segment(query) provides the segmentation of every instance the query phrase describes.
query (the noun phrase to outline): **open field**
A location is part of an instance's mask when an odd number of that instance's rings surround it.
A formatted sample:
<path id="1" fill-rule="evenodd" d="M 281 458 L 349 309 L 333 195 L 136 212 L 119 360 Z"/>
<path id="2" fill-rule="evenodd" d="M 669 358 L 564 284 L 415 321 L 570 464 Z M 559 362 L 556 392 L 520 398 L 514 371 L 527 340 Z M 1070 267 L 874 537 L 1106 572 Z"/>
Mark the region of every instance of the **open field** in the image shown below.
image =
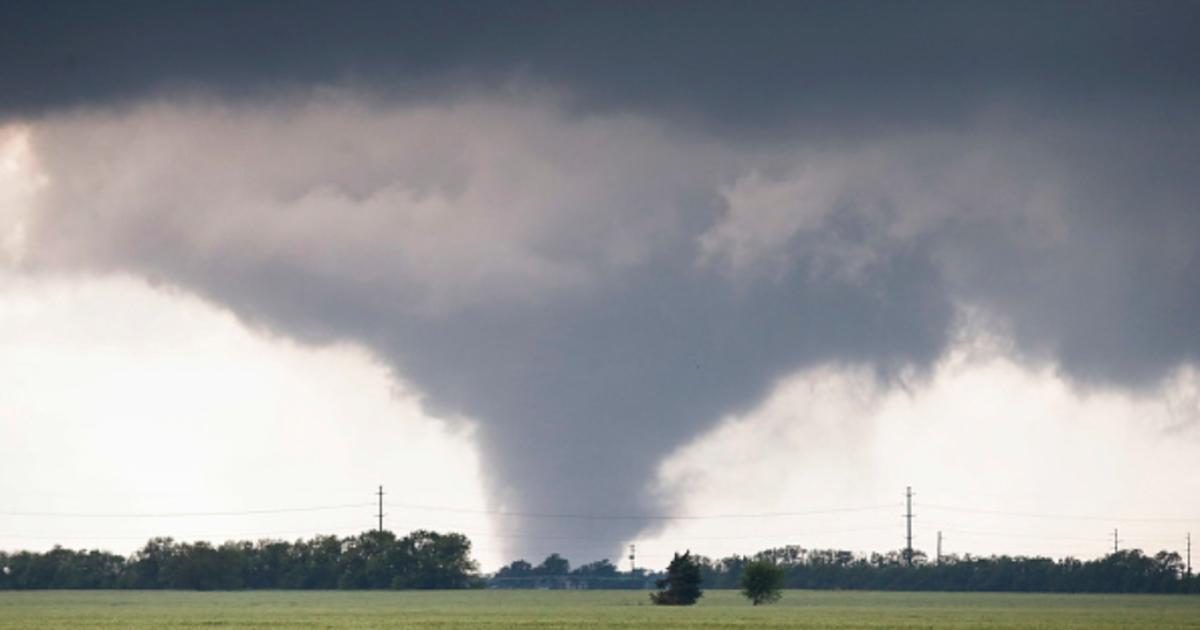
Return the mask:
<path id="1" fill-rule="evenodd" d="M 733 591 L 708 591 L 699 606 L 684 608 L 651 607 L 644 592 L 616 591 L 296 592 L 78 592 L 0 592 L 0 628 L 154 628 L 217 627 L 266 628 L 302 627 L 313 628 L 575 628 L 579 627 L 732 628 L 784 627 L 854 628 L 1200 628 L 1200 596 L 899 593 L 787 591 L 779 604 L 754 608 Z"/>

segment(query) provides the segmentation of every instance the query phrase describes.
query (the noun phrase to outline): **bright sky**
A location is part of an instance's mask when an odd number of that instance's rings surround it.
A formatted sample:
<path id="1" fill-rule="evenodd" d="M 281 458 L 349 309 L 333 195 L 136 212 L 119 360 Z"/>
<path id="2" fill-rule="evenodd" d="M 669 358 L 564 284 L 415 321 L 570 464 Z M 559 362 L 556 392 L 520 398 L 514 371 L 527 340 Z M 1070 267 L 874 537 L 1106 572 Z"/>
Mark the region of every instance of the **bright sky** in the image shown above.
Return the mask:
<path id="1" fill-rule="evenodd" d="M 423 414 L 419 400 L 364 350 L 347 346 L 310 348 L 246 328 L 227 312 L 185 294 L 126 277 L 18 277 L 7 273 L 0 284 L 0 427 L 3 431 L 0 534 L 2 548 L 100 547 L 128 553 L 153 535 L 212 540 L 356 533 L 374 524 L 375 485 L 385 484 L 387 527 L 452 529 L 470 534 L 485 569 L 508 562 L 485 514 L 486 509 L 470 422 L 446 423 Z M 931 381 L 905 393 L 879 394 L 868 372 L 822 369 L 784 379 L 762 406 L 697 438 L 663 464 L 659 483 L 677 515 L 727 515 L 781 512 L 815 514 L 670 522 L 663 531 L 637 539 L 639 563 L 655 565 L 683 546 L 713 556 L 788 544 L 873 551 L 898 548 L 903 541 L 903 486 L 915 487 L 914 545 L 931 552 L 942 529 L 945 552 L 1099 556 L 1109 549 L 1114 526 L 1127 546 L 1177 549 L 1200 510 L 1200 479 L 1191 473 L 1200 445 L 1195 426 L 1179 426 L 1174 409 L 1195 403 L 1197 375 L 1181 372 L 1175 389 L 1152 396 L 1082 395 L 1045 370 L 1029 370 L 988 350 L 958 351 L 939 364 Z M 67 514 L 145 514 L 248 511 L 345 505 L 316 511 L 208 516 L 94 518 Z M 601 557 L 612 550 L 571 541 Z"/>

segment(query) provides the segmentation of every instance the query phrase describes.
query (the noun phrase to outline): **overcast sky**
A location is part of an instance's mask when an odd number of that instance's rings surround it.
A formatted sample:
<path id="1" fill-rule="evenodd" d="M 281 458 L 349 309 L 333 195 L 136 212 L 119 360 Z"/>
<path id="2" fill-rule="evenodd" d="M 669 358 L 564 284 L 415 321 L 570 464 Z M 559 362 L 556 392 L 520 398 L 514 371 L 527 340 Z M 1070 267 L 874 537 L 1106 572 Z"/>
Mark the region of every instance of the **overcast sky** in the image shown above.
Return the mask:
<path id="1" fill-rule="evenodd" d="M 715 555 L 785 544 L 884 551 L 903 545 L 903 488 L 914 486 L 916 546 L 931 552 L 939 529 L 947 552 L 1100 556 L 1117 528 L 1122 546 L 1180 549 L 1185 532 L 1200 527 L 1200 154 L 1200 11 L 1194 3 L 365 3 L 8 3 L 0 11 L 0 518 L 0 547 L 96 546 L 129 552 L 152 534 L 215 540 L 357 532 L 374 524 L 374 487 L 384 484 L 388 527 L 456 529 L 472 537 L 485 567 L 562 550 L 575 562 L 622 557 L 636 541 L 640 564 L 657 566 L 683 547 Z"/>

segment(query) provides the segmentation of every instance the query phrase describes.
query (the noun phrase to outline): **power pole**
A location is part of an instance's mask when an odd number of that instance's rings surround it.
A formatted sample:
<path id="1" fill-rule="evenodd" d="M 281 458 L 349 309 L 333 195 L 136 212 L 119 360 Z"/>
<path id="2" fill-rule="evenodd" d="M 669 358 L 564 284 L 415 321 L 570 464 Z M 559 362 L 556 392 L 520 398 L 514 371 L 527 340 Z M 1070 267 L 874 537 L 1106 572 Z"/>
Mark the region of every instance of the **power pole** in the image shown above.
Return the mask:
<path id="1" fill-rule="evenodd" d="M 1192 574 L 1191 561 L 1191 544 L 1190 531 L 1187 534 L 1187 541 L 1186 564 L 1186 573 L 1189 578 Z"/>
<path id="2" fill-rule="evenodd" d="M 937 533 L 937 564 L 940 565 L 942 558 L 942 532 L 939 530 Z"/>
<path id="3" fill-rule="evenodd" d="M 629 549 L 630 553 L 628 557 L 630 562 L 631 570 L 631 574 L 636 572 L 635 558 L 635 554 L 636 548 L 635 544 L 630 544 Z"/>
<path id="4" fill-rule="evenodd" d="M 1114 528 L 1113 533 L 1113 552 L 1114 554 L 1118 553 L 1119 549 L 1118 529 Z"/>
<path id="5" fill-rule="evenodd" d="M 383 533 L 383 519 L 384 515 L 383 510 L 383 500 L 384 492 L 381 484 L 377 490 L 378 502 L 378 511 L 377 515 L 378 519 L 378 529 L 379 533 Z"/>
<path id="6" fill-rule="evenodd" d="M 911 567 L 913 555 L 912 542 L 912 496 L 911 485 L 906 488 L 906 511 L 905 515 L 906 523 L 906 538 L 905 559 L 907 566 Z"/>

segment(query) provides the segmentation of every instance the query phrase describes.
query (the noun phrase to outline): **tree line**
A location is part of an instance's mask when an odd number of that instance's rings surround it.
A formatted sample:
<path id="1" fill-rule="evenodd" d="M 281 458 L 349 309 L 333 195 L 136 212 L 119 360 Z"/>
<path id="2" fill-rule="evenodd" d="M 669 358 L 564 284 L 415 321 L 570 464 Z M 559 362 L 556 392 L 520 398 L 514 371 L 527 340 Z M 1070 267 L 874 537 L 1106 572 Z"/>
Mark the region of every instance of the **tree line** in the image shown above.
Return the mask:
<path id="1" fill-rule="evenodd" d="M 915 552 L 911 567 L 901 551 L 863 555 L 840 550 L 807 550 L 795 545 L 762 551 L 752 556 L 732 556 L 716 560 L 697 557 L 705 588 L 739 588 L 746 565 L 756 561 L 768 561 L 784 570 L 784 588 L 808 589 L 940 591 L 1067 592 L 1122 593 L 1200 593 L 1200 578 L 1187 573 L 1182 558 L 1175 552 L 1161 551 L 1151 556 L 1139 550 L 1122 550 L 1094 560 L 1080 560 L 1070 557 L 1057 560 L 1044 557 L 948 555 L 931 562 L 922 552 Z"/>
<path id="2" fill-rule="evenodd" d="M 46 552 L 0 552 L 0 589 L 180 589 L 203 590 L 276 589 L 457 589 L 484 586 L 476 562 L 470 558 L 471 542 L 462 534 L 417 530 L 400 539 L 390 531 L 372 531 L 345 538 L 330 535 L 292 542 L 274 540 L 232 541 L 216 546 L 206 542 L 181 543 L 169 538 L 154 538 L 128 557 L 97 550 L 73 550 L 56 547 Z"/>
<path id="3" fill-rule="evenodd" d="M 805 549 L 796 545 L 762 551 L 750 556 L 734 555 L 718 559 L 692 555 L 692 560 L 699 567 L 702 586 L 708 589 L 744 589 L 743 573 L 755 563 L 768 563 L 783 570 L 783 588 L 825 590 L 971 591 L 1137 593 L 1200 593 L 1200 578 L 1187 574 L 1180 554 L 1163 550 L 1152 556 L 1137 550 L 1120 551 L 1094 560 L 1063 559 L 1057 560 L 1044 557 L 947 555 L 933 562 L 920 551 L 914 553 L 911 567 L 902 552 L 859 554 L 843 550 Z M 647 588 L 664 574 L 620 572 L 606 559 L 571 570 L 569 561 L 554 553 L 537 567 L 521 559 L 499 570 L 490 581 L 491 586 L 507 588 Z"/>
<path id="4" fill-rule="evenodd" d="M 661 574 L 648 573 L 644 570 L 622 572 L 608 559 L 597 560 L 572 569 L 569 561 L 557 553 L 552 553 L 536 566 L 525 560 L 517 560 L 497 571 L 488 581 L 488 585 L 493 588 L 536 589 L 614 589 L 643 590 L 649 588 Z"/>
<path id="5" fill-rule="evenodd" d="M 551 554 L 537 566 L 520 559 L 485 577 L 471 557 L 471 541 L 462 534 L 417 530 L 401 538 L 389 531 L 370 531 L 351 537 L 323 536 L 292 542 L 276 540 L 230 541 L 216 546 L 206 542 L 178 542 L 170 538 L 154 538 L 128 557 L 97 550 L 74 550 L 57 547 L 45 552 L 0 552 L 0 590 L 29 589 L 184 589 L 207 590 L 269 589 L 403 589 L 528 588 L 651 589 L 667 572 L 621 571 L 607 559 L 574 567 L 560 554 Z M 750 556 L 734 555 L 717 559 L 691 555 L 705 589 L 734 589 L 743 586 L 743 573 L 755 562 L 768 562 L 783 571 L 783 587 L 802 589 L 1147 593 L 1200 593 L 1200 578 L 1187 574 L 1182 558 L 1175 552 L 1162 551 L 1150 556 L 1138 550 L 1121 551 L 1093 560 L 1034 557 L 950 555 L 934 562 L 917 551 L 910 567 L 902 552 L 858 554 L 847 551 L 789 546 L 769 549 Z"/>

